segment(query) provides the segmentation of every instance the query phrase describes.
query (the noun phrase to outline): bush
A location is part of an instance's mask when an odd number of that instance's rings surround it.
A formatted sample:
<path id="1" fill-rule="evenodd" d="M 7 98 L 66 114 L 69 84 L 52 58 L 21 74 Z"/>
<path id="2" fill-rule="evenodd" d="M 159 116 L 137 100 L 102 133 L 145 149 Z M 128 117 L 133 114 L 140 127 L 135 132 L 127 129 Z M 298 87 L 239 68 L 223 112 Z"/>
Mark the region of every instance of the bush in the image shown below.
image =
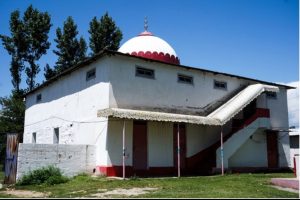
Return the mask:
<path id="1" fill-rule="evenodd" d="M 45 183 L 48 185 L 52 185 L 64 183 L 68 182 L 69 179 L 67 177 L 63 176 L 51 176 L 53 177 L 49 177 L 46 181 Z"/>
<path id="2" fill-rule="evenodd" d="M 39 169 L 32 171 L 28 172 L 30 173 L 24 175 L 17 183 L 17 185 L 34 185 L 46 183 L 46 184 L 51 185 L 57 184 L 64 183 L 68 181 L 68 178 L 63 176 L 59 168 L 53 166 L 49 166 L 47 167 L 43 167 Z"/>

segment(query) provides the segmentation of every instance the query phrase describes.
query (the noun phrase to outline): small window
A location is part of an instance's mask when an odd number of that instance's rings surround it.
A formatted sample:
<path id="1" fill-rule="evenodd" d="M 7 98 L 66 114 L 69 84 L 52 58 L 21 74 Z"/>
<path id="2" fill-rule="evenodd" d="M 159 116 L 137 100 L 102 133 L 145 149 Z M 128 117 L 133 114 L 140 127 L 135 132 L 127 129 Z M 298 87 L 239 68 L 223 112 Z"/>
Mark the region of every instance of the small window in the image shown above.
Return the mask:
<path id="1" fill-rule="evenodd" d="M 178 74 L 178 82 L 180 83 L 184 83 L 193 85 L 193 77 L 180 74 Z"/>
<path id="2" fill-rule="evenodd" d="M 36 102 L 40 102 L 42 99 L 42 95 L 40 94 L 39 93 L 36 97 Z"/>
<path id="3" fill-rule="evenodd" d="M 96 69 L 94 69 L 96 68 L 92 69 L 88 71 L 87 70 L 86 77 L 86 81 L 88 81 L 95 78 L 96 76 Z"/>
<path id="4" fill-rule="evenodd" d="M 266 94 L 267 98 L 272 99 L 277 99 L 277 93 L 275 92 L 266 92 Z"/>
<path id="5" fill-rule="evenodd" d="M 35 144 L 36 142 L 36 132 L 32 133 L 32 143 Z"/>
<path id="6" fill-rule="evenodd" d="M 215 79 L 214 84 L 214 88 L 216 89 L 220 89 L 227 90 L 227 82 L 221 81 L 216 81 Z"/>
<path id="7" fill-rule="evenodd" d="M 138 67 L 136 67 L 136 73 L 135 75 L 139 77 L 141 77 L 153 79 L 155 78 L 154 71 L 155 70 L 149 69 Z"/>
<path id="8" fill-rule="evenodd" d="M 54 135 L 53 140 L 53 144 L 59 144 L 59 128 L 54 128 Z"/>

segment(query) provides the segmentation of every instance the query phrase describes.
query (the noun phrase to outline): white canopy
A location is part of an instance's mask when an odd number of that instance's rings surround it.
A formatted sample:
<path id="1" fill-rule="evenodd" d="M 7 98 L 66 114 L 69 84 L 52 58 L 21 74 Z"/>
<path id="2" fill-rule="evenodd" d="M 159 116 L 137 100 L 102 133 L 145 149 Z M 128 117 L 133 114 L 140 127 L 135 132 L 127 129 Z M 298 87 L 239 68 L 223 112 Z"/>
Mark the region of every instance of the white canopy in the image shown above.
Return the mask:
<path id="1" fill-rule="evenodd" d="M 194 124 L 213 125 L 222 125 L 226 123 L 245 107 L 262 93 L 266 91 L 276 92 L 280 91 L 278 87 L 274 86 L 259 84 L 254 84 L 247 87 L 232 98 L 213 112 L 206 117 L 193 115 L 187 115 L 171 113 L 156 112 L 150 111 L 133 110 L 129 109 L 114 108 L 110 108 L 98 111 L 97 116 L 100 117 L 112 117 L 129 119 L 144 120 L 156 121 L 175 122 L 181 122 Z"/>
<path id="2" fill-rule="evenodd" d="M 279 88 L 278 87 L 260 84 L 255 84 L 247 87 L 232 98 L 213 112 L 206 117 L 211 118 L 219 120 L 221 124 L 224 124 L 232 118 L 239 112 L 243 109 L 252 101 L 256 98 L 262 93 L 266 91 L 274 92 L 278 92 Z"/>
<path id="3" fill-rule="evenodd" d="M 97 112 L 98 117 L 109 117 L 124 118 L 128 119 L 145 120 L 155 121 L 176 122 L 182 122 L 196 124 L 215 125 L 219 125 L 219 121 L 218 120 L 200 116 L 192 115 L 175 114 L 171 113 L 167 113 L 148 111 L 135 110 L 127 109 L 113 108 L 109 108 L 107 109 L 101 110 Z"/>

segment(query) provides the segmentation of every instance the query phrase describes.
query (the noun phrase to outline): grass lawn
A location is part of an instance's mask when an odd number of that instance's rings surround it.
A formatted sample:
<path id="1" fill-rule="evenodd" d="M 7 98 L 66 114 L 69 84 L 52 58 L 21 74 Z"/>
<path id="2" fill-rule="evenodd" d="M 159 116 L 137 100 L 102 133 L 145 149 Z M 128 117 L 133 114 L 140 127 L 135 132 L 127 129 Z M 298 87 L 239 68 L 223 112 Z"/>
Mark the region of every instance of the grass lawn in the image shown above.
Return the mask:
<path id="1" fill-rule="evenodd" d="M 295 198 L 299 197 L 297 194 L 278 190 L 270 186 L 270 179 L 280 177 L 293 177 L 293 174 L 287 173 L 277 173 L 275 174 L 234 174 L 222 176 L 191 177 L 175 178 L 134 178 L 127 180 L 114 180 L 103 177 L 77 176 L 67 183 L 51 186 L 40 185 L 36 186 L 21 186 L 15 187 L 16 190 L 27 190 L 48 193 L 50 197 L 68 198 L 81 197 L 95 197 L 93 195 L 122 188 L 128 190 L 132 188 L 155 188 L 157 189 L 149 192 L 149 193 L 130 197 L 147 198 Z M 120 193 L 104 197 L 113 197 L 117 198 L 128 197 Z M 0 197 L 15 197 L 4 194 L 0 193 Z"/>
<path id="2" fill-rule="evenodd" d="M 1 169 L 3 169 L 3 165 L 0 164 L 0 183 L 2 184 L 4 180 L 5 176 L 5 172 Z"/>

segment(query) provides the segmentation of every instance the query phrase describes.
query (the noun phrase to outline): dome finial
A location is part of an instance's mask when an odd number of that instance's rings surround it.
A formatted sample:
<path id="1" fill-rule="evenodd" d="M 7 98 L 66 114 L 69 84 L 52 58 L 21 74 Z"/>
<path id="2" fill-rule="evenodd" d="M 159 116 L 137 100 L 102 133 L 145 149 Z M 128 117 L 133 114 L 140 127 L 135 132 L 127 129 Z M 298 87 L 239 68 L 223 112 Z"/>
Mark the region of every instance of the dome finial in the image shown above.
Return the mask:
<path id="1" fill-rule="evenodd" d="M 140 33 L 139 36 L 153 36 L 153 34 L 152 33 L 148 31 L 148 22 L 147 15 L 144 19 L 144 32 Z"/>
<path id="2" fill-rule="evenodd" d="M 147 15 L 144 19 L 144 28 L 145 32 L 148 32 L 148 24 Z"/>

